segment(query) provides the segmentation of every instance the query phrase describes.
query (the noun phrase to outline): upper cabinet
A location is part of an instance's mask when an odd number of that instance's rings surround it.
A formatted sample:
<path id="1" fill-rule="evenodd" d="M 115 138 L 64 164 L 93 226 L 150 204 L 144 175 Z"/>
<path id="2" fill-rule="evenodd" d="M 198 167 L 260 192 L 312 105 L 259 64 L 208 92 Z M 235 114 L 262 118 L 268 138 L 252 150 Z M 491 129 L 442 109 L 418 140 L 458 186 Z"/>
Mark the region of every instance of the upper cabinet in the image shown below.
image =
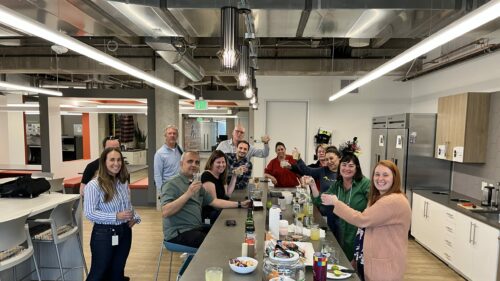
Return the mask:
<path id="1" fill-rule="evenodd" d="M 466 93 L 456 95 L 438 98 L 438 111 L 436 135 L 435 157 L 463 163 L 484 163 L 486 159 L 486 149 L 488 133 L 489 106 L 490 98 L 490 93 Z"/>

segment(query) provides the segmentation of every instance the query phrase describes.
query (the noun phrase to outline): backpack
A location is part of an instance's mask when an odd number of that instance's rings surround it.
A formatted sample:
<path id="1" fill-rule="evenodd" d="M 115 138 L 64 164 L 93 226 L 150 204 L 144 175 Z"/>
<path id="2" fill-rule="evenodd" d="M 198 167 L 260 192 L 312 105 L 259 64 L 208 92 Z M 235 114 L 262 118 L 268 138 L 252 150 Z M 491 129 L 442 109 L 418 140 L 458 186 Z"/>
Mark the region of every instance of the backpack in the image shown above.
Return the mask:
<path id="1" fill-rule="evenodd" d="M 32 198 L 36 197 L 40 194 L 49 190 L 50 188 L 50 183 L 44 178 L 37 178 L 35 179 L 31 178 L 31 175 L 27 175 L 16 178 L 17 179 L 1 184 L 0 185 L 0 197 L 9 197 L 28 198 Z"/>

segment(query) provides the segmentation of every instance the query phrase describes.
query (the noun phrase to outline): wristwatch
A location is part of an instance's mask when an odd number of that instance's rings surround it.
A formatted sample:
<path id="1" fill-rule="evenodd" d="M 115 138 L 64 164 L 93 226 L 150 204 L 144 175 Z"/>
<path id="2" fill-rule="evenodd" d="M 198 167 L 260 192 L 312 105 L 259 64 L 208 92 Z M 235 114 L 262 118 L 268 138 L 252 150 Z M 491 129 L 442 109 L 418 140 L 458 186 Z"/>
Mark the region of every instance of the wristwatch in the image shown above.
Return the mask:
<path id="1" fill-rule="evenodd" d="M 241 208 L 242 207 L 241 202 L 242 201 L 237 201 L 238 205 L 238 208 Z"/>

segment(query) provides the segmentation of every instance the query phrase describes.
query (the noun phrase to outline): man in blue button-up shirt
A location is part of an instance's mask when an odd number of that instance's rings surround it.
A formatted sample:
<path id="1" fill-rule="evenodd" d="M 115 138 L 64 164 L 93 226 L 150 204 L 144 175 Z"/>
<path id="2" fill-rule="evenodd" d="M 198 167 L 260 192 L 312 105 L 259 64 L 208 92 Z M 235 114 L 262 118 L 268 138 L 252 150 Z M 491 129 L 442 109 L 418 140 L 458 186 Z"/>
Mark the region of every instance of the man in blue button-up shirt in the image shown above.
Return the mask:
<path id="1" fill-rule="evenodd" d="M 164 132 L 165 140 L 165 144 L 155 153 L 154 160 L 154 177 L 156 189 L 159 191 L 164 183 L 179 172 L 180 166 L 180 161 L 182 153 L 182 149 L 180 147 L 177 143 L 178 135 L 178 129 L 175 125 L 170 125 L 166 127 Z"/>

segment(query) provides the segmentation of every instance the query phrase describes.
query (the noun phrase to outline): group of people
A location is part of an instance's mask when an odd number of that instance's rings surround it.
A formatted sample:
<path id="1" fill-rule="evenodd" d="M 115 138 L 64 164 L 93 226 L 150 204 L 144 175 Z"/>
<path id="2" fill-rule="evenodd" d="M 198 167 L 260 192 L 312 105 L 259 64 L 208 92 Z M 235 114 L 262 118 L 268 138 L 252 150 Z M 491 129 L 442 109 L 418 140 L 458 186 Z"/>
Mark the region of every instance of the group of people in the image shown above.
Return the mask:
<path id="1" fill-rule="evenodd" d="M 354 262 L 361 277 L 367 280 L 402 280 L 406 262 L 407 240 L 411 216 L 411 211 L 406 196 L 402 193 L 400 174 L 396 165 L 388 160 L 379 161 L 369 180 L 362 173 L 359 160 L 355 154 L 347 152 L 342 153 L 332 146 L 319 145 L 316 149 L 317 162 L 308 166 L 299 157 L 286 154 L 286 147 L 281 141 L 275 145 L 276 157 L 270 161 L 263 174 L 277 187 L 303 186 L 309 188 L 315 204 L 326 218 L 329 226 L 348 258 Z M 247 208 L 249 201 L 230 201 L 233 190 L 246 187 L 252 172 L 252 157 L 267 157 L 269 153 L 269 136 L 263 137 L 264 149 L 256 148 L 244 140 L 245 129 L 238 124 L 233 131 L 231 139 L 221 142 L 208 159 L 203 173 L 199 177 L 200 157 L 197 151 L 183 151 L 177 143 L 178 129 L 174 126 L 168 126 L 165 130 L 165 143 L 156 153 L 154 159 L 154 180 L 160 199 L 163 222 L 164 242 L 170 242 L 196 248 L 200 246 L 222 208 Z M 89 173 L 93 170 L 96 175 L 93 179 L 82 181 L 81 192 L 84 197 L 84 213 L 94 224 L 91 238 L 92 266 L 87 280 L 127 280 L 123 273 L 131 244 L 131 228 L 142 220 L 131 205 L 128 183 L 129 177 L 117 140 L 108 139 L 103 142 L 105 148 L 100 158 L 87 167 Z"/>

